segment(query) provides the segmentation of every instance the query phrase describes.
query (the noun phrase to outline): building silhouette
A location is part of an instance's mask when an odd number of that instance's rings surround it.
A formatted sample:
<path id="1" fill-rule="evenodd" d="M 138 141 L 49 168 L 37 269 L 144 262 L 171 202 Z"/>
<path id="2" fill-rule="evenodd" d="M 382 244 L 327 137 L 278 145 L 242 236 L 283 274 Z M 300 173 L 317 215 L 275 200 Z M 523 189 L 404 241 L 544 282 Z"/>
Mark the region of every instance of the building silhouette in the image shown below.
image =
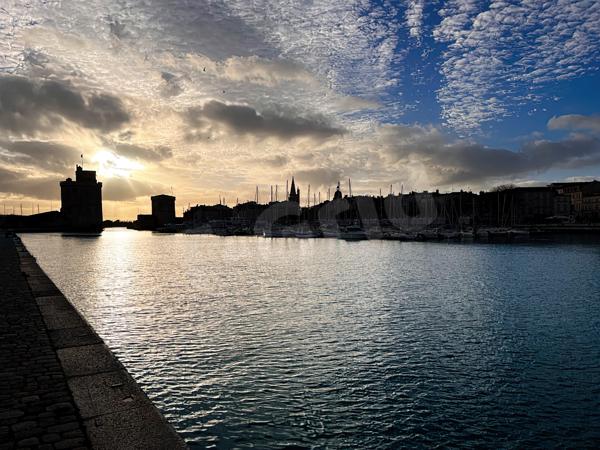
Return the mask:
<path id="1" fill-rule="evenodd" d="M 162 194 L 151 197 L 152 209 L 152 215 L 154 222 L 154 226 L 159 227 L 169 224 L 175 223 L 176 214 L 175 213 L 175 197 L 169 195 Z"/>
<path id="2" fill-rule="evenodd" d="M 102 229 L 103 216 L 102 211 L 102 183 L 96 181 L 96 171 L 83 170 L 81 166 L 77 165 L 75 181 L 68 177 L 65 181 L 60 182 L 61 190 L 61 214 L 63 218 L 66 229 L 85 231 L 97 231 Z"/>
<path id="3" fill-rule="evenodd" d="M 300 188 L 296 189 L 294 177 L 292 177 L 291 187 L 289 192 L 288 201 L 293 202 L 300 203 Z"/>

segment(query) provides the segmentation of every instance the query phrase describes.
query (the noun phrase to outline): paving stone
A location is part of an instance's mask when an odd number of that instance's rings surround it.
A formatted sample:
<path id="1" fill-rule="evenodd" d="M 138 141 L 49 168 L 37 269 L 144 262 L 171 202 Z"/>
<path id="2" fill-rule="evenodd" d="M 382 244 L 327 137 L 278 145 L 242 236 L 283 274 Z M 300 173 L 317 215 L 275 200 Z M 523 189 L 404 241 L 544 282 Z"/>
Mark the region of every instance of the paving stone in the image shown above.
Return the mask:
<path id="1" fill-rule="evenodd" d="M 77 429 L 79 429 L 79 424 L 76 422 L 69 422 L 71 423 L 66 423 L 49 427 L 48 426 L 48 431 L 54 433 L 60 433 Z"/>
<path id="2" fill-rule="evenodd" d="M 57 411 L 66 413 L 70 413 L 74 411 L 73 404 L 70 402 L 58 402 L 47 407 L 46 409 L 49 411 Z"/>
<path id="3" fill-rule="evenodd" d="M 82 445 L 84 443 L 84 439 L 82 438 L 71 438 L 73 439 L 68 439 L 60 441 L 54 444 L 54 448 L 57 449 L 72 449 Z"/>
<path id="4" fill-rule="evenodd" d="M 5 411 L 0 411 L 0 420 L 6 419 L 17 418 L 18 418 L 24 415 L 24 412 L 21 410 L 7 410 Z"/>
<path id="5" fill-rule="evenodd" d="M 117 361 L 112 354 L 104 344 L 94 344 L 85 346 L 59 349 L 57 352 L 65 372 L 68 377 L 88 375 L 117 370 L 121 368 Z"/>
<path id="6" fill-rule="evenodd" d="M 51 330 L 81 327 L 86 326 L 86 324 L 78 313 L 74 310 L 66 310 L 62 311 L 58 311 L 51 313 L 43 313 L 43 319 L 48 329 Z"/>
<path id="7" fill-rule="evenodd" d="M 86 420 L 85 424 L 93 449 L 100 450 L 131 449 L 150 450 L 169 449 L 174 450 L 187 448 L 182 440 L 172 429 L 166 430 L 163 424 L 164 419 L 153 406 L 144 406 L 136 409 L 108 414 L 101 417 Z"/>
<path id="8" fill-rule="evenodd" d="M 14 433 L 15 432 L 25 430 L 31 428 L 37 427 L 37 422 L 33 421 L 24 421 L 16 424 L 11 427 Z"/>
<path id="9" fill-rule="evenodd" d="M 56 348 L 61 348 L 81 346 L 101 343 L 103 341 L 88 327 L 78 327 L 74 328 L 68 328 L 52 330 L 49 331 L 49 335 L 52 342 Z"/>
<path id="10" fill-rule="evenodd" d="M 138 386 L 124 370 L 118 371 L 86 376 L 72 378 L 68 381 L 70 389 L 79 408 L 81 414 L 84 419 L 113 412 L 129 410 L 144 405 L 151 404 Z"/>
<path id="11" fill-rule="evenodd" d="M 59 434 L 55 433 L 48 433 L 50 434 L 46 434 L 41 437 L 42 442 L 49 443 L 51 443 L 59 441 L 61 438 Z"/>
<path id="12" fill-rule="evenodd" d="M 39 440 L 37 438 L 33 437 L 34 438 L 29 438 L 18 441 L 17 444 L 18 447 L 27 447 L 36 446 L 39 444 Z"/>
<path id="13" fill-rule="evenodd" d="M 63 296 L 43 296 L 39 297 L 36 297 L 36 302 L 43 312 L 43 308 L 51 308 L 60 310 L 61 309 L 72 309 L 72 306 L 68 300 Z"/>

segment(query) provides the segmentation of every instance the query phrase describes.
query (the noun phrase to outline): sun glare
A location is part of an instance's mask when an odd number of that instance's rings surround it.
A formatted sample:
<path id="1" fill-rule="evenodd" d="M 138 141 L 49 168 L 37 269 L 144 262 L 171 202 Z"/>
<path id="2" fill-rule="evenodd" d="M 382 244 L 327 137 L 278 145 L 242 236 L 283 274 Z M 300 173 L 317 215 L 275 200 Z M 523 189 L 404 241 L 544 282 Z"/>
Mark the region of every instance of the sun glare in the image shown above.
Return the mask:
<path id="1" fill-rule="evenodd" d="M 132 172 L 134 171 L 143 169 L 143 165 L 137 162 L 115 154 L 112 151 L 103 149 L 97 152 L 92 160 L 98 165 L 98 174 L 105 177 L 129 177 Z"/>

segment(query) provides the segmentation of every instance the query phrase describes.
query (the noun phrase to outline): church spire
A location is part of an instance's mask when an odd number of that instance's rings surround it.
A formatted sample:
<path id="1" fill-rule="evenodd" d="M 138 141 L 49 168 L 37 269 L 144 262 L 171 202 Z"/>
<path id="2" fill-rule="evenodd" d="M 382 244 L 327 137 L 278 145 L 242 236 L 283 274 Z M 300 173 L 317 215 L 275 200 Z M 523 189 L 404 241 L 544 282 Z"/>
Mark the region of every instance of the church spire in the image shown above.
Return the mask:
<path id="1" fill-rule="evenodd" d="M 294 177 L 292 177 L 291 187 L 290 190 L 288 198 L 289 201 L 299 203 L 300 200 L 299 195 L 299 189 L 296 189 Z"/>

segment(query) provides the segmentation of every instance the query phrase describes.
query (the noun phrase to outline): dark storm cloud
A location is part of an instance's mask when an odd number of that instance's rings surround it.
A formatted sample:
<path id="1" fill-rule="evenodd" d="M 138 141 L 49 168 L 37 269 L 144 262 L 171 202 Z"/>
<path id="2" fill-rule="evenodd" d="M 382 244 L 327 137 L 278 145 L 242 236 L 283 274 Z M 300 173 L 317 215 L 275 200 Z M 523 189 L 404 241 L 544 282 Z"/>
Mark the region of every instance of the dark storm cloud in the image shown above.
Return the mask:
<path id="1" fill-rule="evenodd" d="M 43 200 L 48 200 L 60 198 L 60 189 L 58 181 L 56 178 L 46 176 L 34 177 L 28 176 L 22 173 L 12 170 L 0 166 L 0 193 L 19 195 L 31 197 Z"/>
<path id="2" fill-rule="evenodd" d="M 185 120 L 191 127 L 202 130 L 209 129 L 215 125 L 224 127 L 231 132 L 240 135 L 252 135 L 262 137 L 276 137 L 282 139 L 290 139 L 298 137 L 309 137 L 321 139 L 343 134 L 345 130 L 341 128 L 335 127 L 322 118 L 288 117 L 283 115 L 267 112 L 261 113 L 249 106 L 233 104 L 227 104 L 217 101 L 211 101 L 200 107 L 191 108 L 184 113 Z"/>
<path id="3" fill-rule="evenodd" d="M 22 77 L 10 76 L 0 76 L 0 129 L 26 135 L 32 135 L 40 131 L 50 131 L 62 124 L 65 119 L 84 127 L 106 132 L 117 129 L 129 121 L 130 117 L 126 111 L 120 99 L 106 94 L 95 94 L 83 95 L 72 87 L 56 81 L 42 81 L 36 82 Z"/>
<path id="4" fill-rule="evenodd" d="M 486 147 L 482 145 L 462 141 L 446 143 L 442 134 L 432 128 L 398 126 L 388 129 L 389 146 L 388 151 L 396 161 L 415 159 L 422 163 L 441 178 L 441 182 L 449 183 L 464 182 L 482 182 L 490 179 L 512 177 L 534 172 L 544 172 L 551 169 L 588 167 L 600 163 L 600 140 L 591 137 L 577 136 L 561 141 L 536 141 L 527 143 L 518 151 Z"/>
<path id="5" fill-rule="evenodd" d="M 68 146 L 52 142 L 29 140 L 25 141 L 0 141 L 0 161 L 21 167 L 30 167 L 55 172 L 64 172 L 66 168 L 73 167 L 78 160 L 79 154 L 78 150 Z"/>
<path id="6" fill-rule="evenodd" d="M 127 143 L 117 143 L 112 145 L 115 151 L 118 155 L 133 159 L 142 160 L 152 162 L 158 162 L 172 157 L 173 155 L 172 149 L 166 146 L 144 147 Z"/>

